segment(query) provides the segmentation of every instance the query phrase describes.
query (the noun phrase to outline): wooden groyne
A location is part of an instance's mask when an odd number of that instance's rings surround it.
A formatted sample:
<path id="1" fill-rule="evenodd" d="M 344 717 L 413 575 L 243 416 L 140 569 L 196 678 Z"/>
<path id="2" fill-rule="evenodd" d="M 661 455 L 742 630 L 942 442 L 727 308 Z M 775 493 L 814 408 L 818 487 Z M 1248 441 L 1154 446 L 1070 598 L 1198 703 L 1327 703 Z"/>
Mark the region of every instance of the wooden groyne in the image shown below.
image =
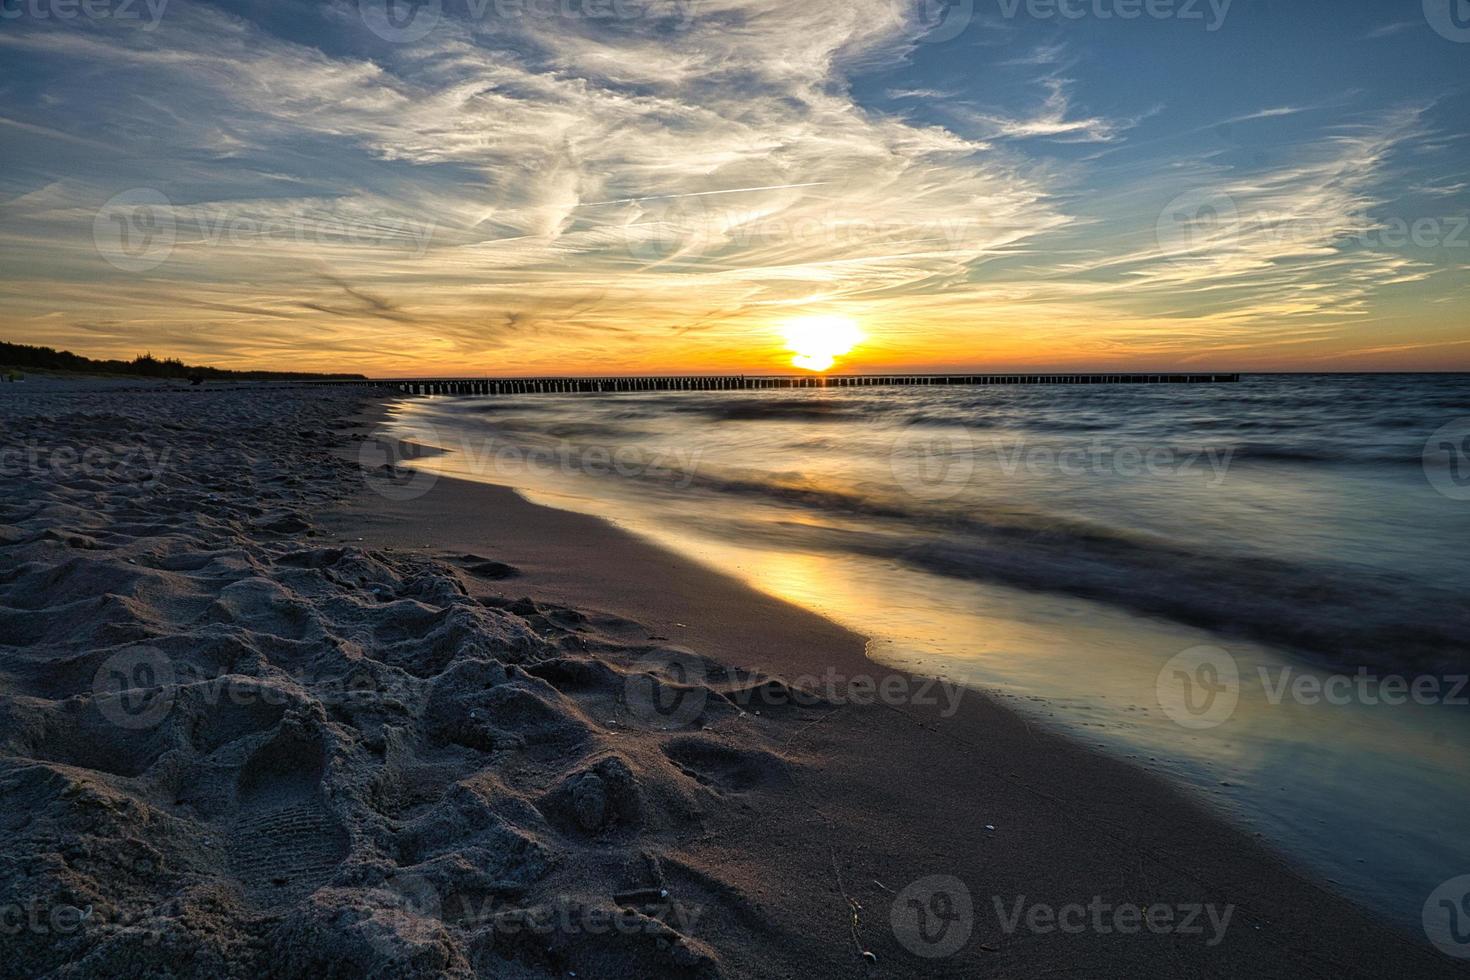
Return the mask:
<path id="1" fill-rule="evenodd" d="M 498 395 L 541 393 L 607 393 L 657 391 L 687 391 L 837 388 L 888 386 L 1159 384 L 1203 384 L 1239 382 L 1240 374 L 1185 374 L 1131 373 L 1123 374 L 1018 374 L 902 375 L 716 376 L 692 375 L 685 376 L 385 379 L 327 382 L 323 383 L 394 387 L 413 395 Z"/>

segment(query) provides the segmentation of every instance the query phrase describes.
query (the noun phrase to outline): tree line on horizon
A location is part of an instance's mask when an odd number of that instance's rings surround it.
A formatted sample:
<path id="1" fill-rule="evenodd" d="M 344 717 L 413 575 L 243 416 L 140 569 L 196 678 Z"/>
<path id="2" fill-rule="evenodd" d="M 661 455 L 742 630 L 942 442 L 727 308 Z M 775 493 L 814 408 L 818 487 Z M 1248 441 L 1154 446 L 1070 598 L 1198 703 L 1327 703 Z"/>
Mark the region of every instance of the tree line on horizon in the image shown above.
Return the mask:
<path id="1" fill-rule="evenodd" d="M 136 356 L 132 361 L 92 359 L 69 351 L 40 346 L 17 344 L 0 341 L 0 370 L 18 369 L 158 378 L 191 379 L 195 378 L 239 380 L 349 380 L 365 378 L 362 374 L 271 371 L 252 370 L 242 371 L 186 364 L 179 358 L 156 358 L 149 352 Z"/>

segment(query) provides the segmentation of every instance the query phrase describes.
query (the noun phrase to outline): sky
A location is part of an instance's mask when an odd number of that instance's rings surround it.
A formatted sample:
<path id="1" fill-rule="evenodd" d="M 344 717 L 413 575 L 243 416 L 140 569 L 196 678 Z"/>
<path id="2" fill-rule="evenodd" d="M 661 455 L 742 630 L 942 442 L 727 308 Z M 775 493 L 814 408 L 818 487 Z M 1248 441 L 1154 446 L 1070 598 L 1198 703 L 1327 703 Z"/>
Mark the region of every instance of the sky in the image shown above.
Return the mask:
<path id="1" fill-rule="evenodd" d="M 375 376 L 697 372 L 785 373 L 833 361 L 796 352 L 792 335 L 844 336 L 831 370 L 1470 370 L 1465 296 L 1470 252 L 1470 0 L 245 0 L 0 0 L 0 338 L 102 356 L 167 355 L 220 366 L 363 372 Z"/>

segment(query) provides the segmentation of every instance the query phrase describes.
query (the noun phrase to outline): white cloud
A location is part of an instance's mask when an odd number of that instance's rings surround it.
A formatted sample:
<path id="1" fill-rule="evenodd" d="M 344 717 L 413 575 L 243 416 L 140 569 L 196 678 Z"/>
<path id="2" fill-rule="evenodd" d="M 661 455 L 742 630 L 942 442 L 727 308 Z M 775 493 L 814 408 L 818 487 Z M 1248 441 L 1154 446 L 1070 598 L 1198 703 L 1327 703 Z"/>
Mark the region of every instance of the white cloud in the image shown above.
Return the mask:
<path id="1" fill-rule="evenodd" d="M 1072 110 L 1072 101 L 1069 91 L 1072 81 L 1056 76 L 1047 76 L 1037 83 L 1046 93 L 1041 105 L 1029 115 L 1017 116 L 971 112 L 965 117 L 976 127 L 978 136 L 988 139 L 1048 139 L 1060 142 L 1108 143 L 1119 139 L 1122 133 L 1136 125 L 1139 120 L 1135 118 L 1111 120 L 1095 116 L 1074 116 Z"/>

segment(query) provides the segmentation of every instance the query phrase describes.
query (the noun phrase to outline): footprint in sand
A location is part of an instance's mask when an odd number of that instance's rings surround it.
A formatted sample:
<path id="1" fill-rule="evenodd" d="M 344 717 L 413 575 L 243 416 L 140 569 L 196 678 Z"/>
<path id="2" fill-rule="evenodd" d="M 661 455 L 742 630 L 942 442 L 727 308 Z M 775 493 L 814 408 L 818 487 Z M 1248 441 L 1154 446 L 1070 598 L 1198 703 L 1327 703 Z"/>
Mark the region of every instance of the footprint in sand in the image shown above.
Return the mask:
<path id="1" fill-rule="evenodd" d="M 238 813 L 230 834 L 231 867 L 253 905 L 277 907 L 294 903 L 328 881 L 349 850 L 346 834 L 327 809 L 323 797 L 324 760 L 321 745 L 282 732 L 256 752 L 242 768 L 238 778 Z"/>

